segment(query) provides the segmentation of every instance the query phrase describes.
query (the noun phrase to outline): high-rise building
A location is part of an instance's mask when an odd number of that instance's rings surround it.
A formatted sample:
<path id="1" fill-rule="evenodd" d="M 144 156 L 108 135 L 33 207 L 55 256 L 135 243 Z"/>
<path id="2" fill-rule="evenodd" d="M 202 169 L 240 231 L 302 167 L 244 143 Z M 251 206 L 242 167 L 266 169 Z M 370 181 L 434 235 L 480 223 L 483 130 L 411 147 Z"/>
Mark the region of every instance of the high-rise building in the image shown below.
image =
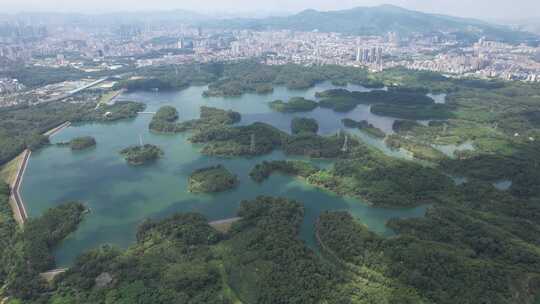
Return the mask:
<path id="1" fill-rule="evenodd" d="M 362 52 L 362 61 L 363 63 L 367 63 L 369 60 L 369 49 L 365 48 L 364 48 Z"/>
<path id="2" fill-rule="evenodd" d="M 375 63 L 376 61 L 377 52 L 377 48 L 373 47 L 370 52 L 369 61 L 371 63 Z"/>
<path id="3" fill-rule="evenodd" d="M 378 49 L 377 47 L 376 63 L 380 65 L 382 65 L 382 61 L 383 51 L 382 47 L 379 47 Z"/>

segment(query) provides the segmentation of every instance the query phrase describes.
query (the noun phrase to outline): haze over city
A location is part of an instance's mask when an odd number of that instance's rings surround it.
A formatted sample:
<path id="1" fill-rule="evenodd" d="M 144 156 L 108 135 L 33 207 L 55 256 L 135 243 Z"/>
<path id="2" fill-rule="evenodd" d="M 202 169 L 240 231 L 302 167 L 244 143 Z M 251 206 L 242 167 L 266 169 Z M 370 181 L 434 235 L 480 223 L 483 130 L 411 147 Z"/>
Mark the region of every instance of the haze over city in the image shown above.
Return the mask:
<path id="1" fill-rule="evenodd" d="M 140 1 L 120 0 L 109 1 L 105 0 L 81 1 L 59 0 L 22 0 L 18 1 L 0 0 L 3 12 L 15 13 L 20 12 L 64 12 L 103 13 L 115 11 L 135 11 L 184 9 L 210 13 L 226 12 L 239 14 L 244 13 L 256 13 L 279 14 L 296 12 L 306 9 L 331 10 L 344 9 L 360 6 L 371 6 L 383 4 L 391 4 L 401 6 L 408 9 L 459 16 L 487 19 L 511 19 L 511 20 L 540 17 L 540 1 L 534 0 L 518 0 L 514 1 L 492 0 L 440 0 L 436 1 L 426 0 L 342 0 L 338 1 L 316 0 L 307 0 L 291 1 L 285 0 L 263 1 L 241 0 L 224 1 L 218 0 L 206 0 L 202 1 L 190 0 L 177 1 L 173 0 Z"/>

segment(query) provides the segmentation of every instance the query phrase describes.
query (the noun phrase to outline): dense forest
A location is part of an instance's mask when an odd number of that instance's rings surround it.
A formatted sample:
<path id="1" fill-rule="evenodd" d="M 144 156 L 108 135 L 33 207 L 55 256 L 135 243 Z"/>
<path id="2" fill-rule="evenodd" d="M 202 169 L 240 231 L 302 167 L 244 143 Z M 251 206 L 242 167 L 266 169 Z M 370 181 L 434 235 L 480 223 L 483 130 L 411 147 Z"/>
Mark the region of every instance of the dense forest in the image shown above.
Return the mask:
<path id="1" fill-rule="evenodd" d="M 137 145 L 138 146 L 131 146 L 121 150 L 120 153 L 124 158 L 129 165 L 138 166 L 148 164 L 154 162 L 158 159 L 164 155 L 163 150 L 157 146 L 149 144 L 145 144 L 141 146 Z"/>
<path id="2" fill-rule="evenodd" d="M 221 164 L 216 166 L 208 167 L 195 170 L 188 178 L 188 191 L 195 193 L 212 193 L 225 191 L 233 188 L 238 185 L 238 178 Z"/>
<path id="3" fill-rule="evenodd" d="M 190 131 L 198 131 L 218 128 L 236 123 L 240 121 L 241 115 L 237 112 L 231 111 L 227 111 L 215 108 L 203 106 L 200 109 L 200 118 L 179 123 L 177 122 L 178 118 L 178 112 L 174 107 L 168 106 L 164 106 L 159 109 L 154 116 L 149 126 L 150 131 L 165 133 L 176 133 Z"/>
<path id="4" fill-rule="evenodd" d="M 2 242 L 8 246 L 2 247 L 2 265 L 0 273 L 0 281 L 4 282 L 4 292 L 8 295 L 26 301 L 36 300 L 39 304 L 41 298 L 47 293 L 50 287 L 38 274 L 55 268 L 53 253 L 54 248 L 68 235 L 76 229 L 86 210 L 81 203 L 68 203 L 49 210 L 39 217 L 31 219 L 25 223 L 24 229 L 20 229 L 14 222 L 1 223 L 7 229 L 2 231 Z M 9 211 L 2 207 L 2 217 Z M 0 201 L 4 206 L 8 201 Z"/>

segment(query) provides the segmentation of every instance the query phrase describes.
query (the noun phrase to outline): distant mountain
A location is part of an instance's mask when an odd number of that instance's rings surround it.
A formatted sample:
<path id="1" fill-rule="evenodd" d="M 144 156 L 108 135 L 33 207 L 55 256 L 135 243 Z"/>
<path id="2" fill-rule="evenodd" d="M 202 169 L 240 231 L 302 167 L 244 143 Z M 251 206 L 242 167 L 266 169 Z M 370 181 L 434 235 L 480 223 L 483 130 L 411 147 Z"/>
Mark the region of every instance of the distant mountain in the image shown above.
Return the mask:
<path id="1" fill-rule="evenodd" d="M 213 24 L 227 27 L 236 28 L 263 29 L 287 29 L 301 31 L 308 31 L 335 32 L 358 35 L 379 35 L 394 31 L 401 35 L 406 36 L 417 33 L 423 34 L 435 32 L 449 32 L 473 39 L 483 36 L 511 42 L 531 38 L 532 34 L 516 31 L 509 28 L 477 20 L 418 12 L 391 5 L 382 5 L 374 7 L 359 7 L 347 10 L 329 11 L 306 10 L 297 14 L 285 17 L 275 17 L 260 19 L 235 19 L 220 21 Z"/>

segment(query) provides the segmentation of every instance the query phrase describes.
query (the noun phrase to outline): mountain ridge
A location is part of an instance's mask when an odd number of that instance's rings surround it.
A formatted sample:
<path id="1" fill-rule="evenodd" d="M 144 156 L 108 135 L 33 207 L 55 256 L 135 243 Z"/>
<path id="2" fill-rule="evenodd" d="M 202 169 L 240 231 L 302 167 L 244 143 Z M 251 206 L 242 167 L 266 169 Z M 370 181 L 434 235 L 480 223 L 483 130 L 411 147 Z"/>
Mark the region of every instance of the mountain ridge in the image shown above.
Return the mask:
<path id="1" fill-rule="evenodd" d="M 379 35 L 394 32 L 404 36 L 415 34 L 424 34 L 436 32 L 447 33 L 457 33 L 461 36 L 467 34 L 472 40 L 484 36 L 493 39 L 510 42 L 533 38 L 533 34 L 519 31 L 503 26 L 476 19 L 429 13 L 411 10 L 393 5 L 385 4 L 371 7 L 361 6 L 343 10 L 323 11 L 308 9 L 292 15 L 281 17 L 269 17 L 260 19 L 250 18 L 241 18 L 222 20 L 213 23 L 217 26 L 260 30 L 285 29 L 303 31 L 335 32 L 354 35 Z"/>

